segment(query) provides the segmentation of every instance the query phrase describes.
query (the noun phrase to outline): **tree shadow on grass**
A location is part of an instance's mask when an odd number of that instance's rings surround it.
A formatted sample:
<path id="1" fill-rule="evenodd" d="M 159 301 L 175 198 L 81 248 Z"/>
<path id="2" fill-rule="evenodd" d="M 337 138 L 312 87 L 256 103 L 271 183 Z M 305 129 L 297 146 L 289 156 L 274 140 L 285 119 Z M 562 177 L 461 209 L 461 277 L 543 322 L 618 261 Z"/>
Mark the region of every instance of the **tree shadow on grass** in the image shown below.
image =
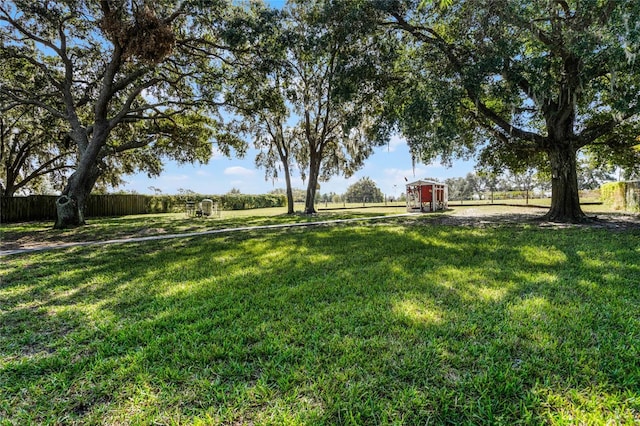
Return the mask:
<path id="1" fill-rule="evenodd" d="M 639 252 L 633 247 L 634 234 L 611 237 L 605 230 L 572 228 L 548 232 L 515 227 L 484 229 L 441 226 L 342 226 L 309 230 L 275 230 L 94 249 L 84 248 L 12 259 L 3 280 L 0 388 L 7 405 L 1 408 L 4 418 L 45 422 L 65 418 L 91 422 L 175 422 L 184 421 L 341 424 L 346 423 L 543 423 L 571 419 L 628 421 L 638 414 L 638 402 L 629 396 L 640 384 L 638 357 Z"/>
<path id="2" fill-rule="evenodd" d="M 0 229 L 1 248 L 6 251 L 24 249 L 40 249 L 64 244 L 113 240 L 166 235 L 171 234 L 180 234 L 239 228 L 278 225 L 347 219 L 351 220 L 361 218 L 365 220 L 373 216 L 379 216 L 379 213 L 330 213 L 324 212 L 320 214 L 309 215 L 303 214 L 287 215 L 234 217 L 226 218 L 195 218 L 183 216 L 130 216 L 98 219 L 90 222 L 86 226 L 61 230 L 52 229 L 50 223 L 46 222 L 23 224 L 11 224 L 7 227 Z"/>

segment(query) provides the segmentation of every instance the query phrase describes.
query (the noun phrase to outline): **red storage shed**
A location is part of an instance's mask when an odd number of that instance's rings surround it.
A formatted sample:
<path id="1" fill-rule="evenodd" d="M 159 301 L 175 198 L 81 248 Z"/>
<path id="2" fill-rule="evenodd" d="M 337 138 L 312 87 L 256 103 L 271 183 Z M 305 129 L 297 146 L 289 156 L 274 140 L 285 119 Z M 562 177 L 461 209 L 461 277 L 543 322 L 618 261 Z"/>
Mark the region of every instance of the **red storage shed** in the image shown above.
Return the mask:
<path id="1" fill-rule="evenodd" d="M 440 210 L 445 210 L 448 206 L 448 194 L 447 185 L 439 182 L 421 180 L 414 182 L 406 184 L 407 211 L 412 212 L 430 212 Z"/>

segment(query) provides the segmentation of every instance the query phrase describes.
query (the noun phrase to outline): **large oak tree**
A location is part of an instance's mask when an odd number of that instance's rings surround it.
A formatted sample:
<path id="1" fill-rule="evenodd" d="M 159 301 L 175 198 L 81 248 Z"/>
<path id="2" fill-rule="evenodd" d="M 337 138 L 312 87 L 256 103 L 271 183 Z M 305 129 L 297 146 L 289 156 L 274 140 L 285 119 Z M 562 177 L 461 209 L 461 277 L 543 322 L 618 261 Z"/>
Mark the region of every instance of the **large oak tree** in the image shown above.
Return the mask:
<path id="1" fill-rule="evenodd" d="M 640 61 L 636 60 L 640 44 L 640 3 L 635 1 L 547 0 L 474 0 L 449 1 L 407 0 L 382 0 L 359 3 L 359 7 L 373 6 L 382 13 L 379 17 L 382 27 L 394 28 L 405 43 L 404 85 L 395 92 L 396 118 L 415 155 L 427 162 L 439 154 L 445 158 L 467 155 L 480 148 L 483 162 L 518 167 L 543 155 L 546 159 L 552 180 L 552 205 L 545 218 L 555 221 L 585 221 L 579 202 L 576 172 L 578 150 L 588 149 L 631 164 L 638 163 L 637 139 L 640 134 Z"/>
<path id="2" fill-rule="evenodd" d="M 207 161 L 211 153 L 210 140 L 217 130 L 205 107 L 215 104 L 213 96 L 203 97 L 196 84 L 199 77 L 206 73 L 208 83 L 214 73 L 209 70 L 219 51 L 216 41 L 214 24 L 221 16 L 227 3 L 222 1 L 185 1 L 103 0 L 99 1 L 63 0 L 52 2 L 36 2 L 29 0 L 14 0 L 0 5 L 0 59 L 17 65 L 25 61 L 37 68 L 49 83 L 34 93 L 22 85 L 1 86 L 0 95 L 14 104 L 31 105 L 42 109 L 66 123 L 68 133 L 78 154 L 75 169 L 57 202 L 58 216 L 55 226 L 60 228 L 83 224 L 85 202 L 97 180 L 109 175 L 117 178 L 118 172 L 142 169 L 152 174 L 160 172 L 162 156 L 182 161 Z M 208 30 L 200 31 L 197 22 L 210 17 Z"/>

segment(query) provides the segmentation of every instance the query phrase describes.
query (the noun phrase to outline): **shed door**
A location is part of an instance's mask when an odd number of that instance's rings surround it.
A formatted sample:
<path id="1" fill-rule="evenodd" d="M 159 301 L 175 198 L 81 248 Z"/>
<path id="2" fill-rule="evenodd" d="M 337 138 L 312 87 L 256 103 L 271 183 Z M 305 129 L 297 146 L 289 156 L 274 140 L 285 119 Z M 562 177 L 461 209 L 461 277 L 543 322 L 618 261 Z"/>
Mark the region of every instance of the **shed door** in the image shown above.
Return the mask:
<path id="1" fill-rule="evenodd" d="M 421 187 L 422 197 L 422 203 L 431 202 L 433 194 L 432 193 L 432 186 L 430 185 L 428 186 L 423 186 Z"/>

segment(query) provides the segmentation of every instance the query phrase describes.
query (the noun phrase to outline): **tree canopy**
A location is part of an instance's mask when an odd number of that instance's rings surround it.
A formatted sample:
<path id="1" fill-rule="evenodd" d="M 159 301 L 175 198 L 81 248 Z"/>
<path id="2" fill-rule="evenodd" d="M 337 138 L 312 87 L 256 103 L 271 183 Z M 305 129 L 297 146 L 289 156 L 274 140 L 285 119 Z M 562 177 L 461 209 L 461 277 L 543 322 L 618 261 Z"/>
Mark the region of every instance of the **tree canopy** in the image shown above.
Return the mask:
<path id="1" fill-rule="evenodd" d="M 36 68 L 41 82 L 35 90 L 26 84 L 1 85 L 0 95 L 9 106 L 28 105 L 36 107 L 63 121 L 77 156 L 75 168 L 58 201 L 57 228 L 84 223 L 84 201 L 99 178 L 109 177 L 116 180 L 120 174 L 141 169 L 153 175 L 162 170 L 162 157 L 169 157 L 179 161 L 207 161 L 211 153 L 211 141 L 218 131 L 211 108 L 216 99 L 199 89 L 198 81 L 211 82 L 217 74 L 210 65 L 218 60 L 217 28 L 226 6 L 224 1 L 195 2 L 103 0 L 99 2 L 71 0 L 40 2 L 18 0 L 0 5 L 0 58 L 15 71 L 25 62 Z M 225 137 L 218 140 L 228 143 L 240 143 L 233 138 Z"/>
<path id="2" fill-rule="evenodd" d="M 372 152 L 374 146 L 382 144 L 388 139 L 389 133 L 385 127 L 381 107 L 384 89 L 388 83 L 386 66 L 394 61 L 389 59 L 395 50 L 389 48 L 391 40 L 369 33 L 367 23 L 360 25 L 359 15 L 353 13 L 351 9 L 341 2 L 332 3 L 318 2 L 293 2 L 289 10 L 291 32 L 295 34 L 290 49 L 290 56 L 295 74 L 289 100 L 293 106 L 293 111 L 300 119 L 295 129 L 300 142 L 295 158 L 308 179 L 305 213 L 313 213 L 315 193 L 319 181 L 326 181 L 333 175 L 341 174 L 348 178 L 359 168 Z"/>
<path id="3" fill-rule="evenodd" d="M 640 162 L 639 138 L 640 132 L 640 64 L 636 59 L 640 43 L 640 30 L 635 23 L 640 21 L 640 3 L 631 1 L 616 1 L 468 0 L 456 2 L 397 0 L 370 3 L 380 12 L 381 26 L 395 28 L 405 44 L 404 58 L 399 65 L 404 77 L 393 93 L 394 114 L 401 132 L 407 137 L 414 155 L 426 162 L 439 155 L 446 160 L 479 152 L 481 161 L 498 167 L 525 167 L 545 159 L 552 181 L 552 206 L 546 217 L 551 220 L 579 221 L 585 218 L 579 204 L 576 172 L 578 151 L 589 149 L 610 160 L 637 167 Z"/>
<path id="4" fill-rule="evenodd" d="M 52 124 L 52 117 L 37 108 L 30 106 L 23 106 L 13 108 L 0 114 L 0 196 L 12 196 L 17 193 L 25 193 L 42 192 L 48 189 L 62 189 L 58 186 L 65 182 L 66 172 L 73 168 L 73 152 L 70 148 L 68 135 Z"/>
<path id="5" fill-rule="evenodd" d="M 33 105 L 18 105 L 2 93 L 6 88 L 20 86 L 27 92 L 36 92 L 46 83 L 46 79 L 33 64 L 25 60 L 0 61 L 0 195 L 9 196 L 19 193 L 41 192 L 48 189 L 60 189 L 65 179 L 66 172 L 72 168 L 73 152 L 70 148 L 69 137 L 61 127 L 62 121 L 43 109 Z"/>
<path id="6" fill-rule="evenodd" d="M 260 152 L 255 163 L 265 168 L 267 178 L 276 178 L 283 172 L 287 185 L 289 212 L 293 212 L 293 199 L 290 175 L 295 164 L 308 184 L 305 200 L 305 213 L 315 213 L 315 197 L 319 182 L 340 174 L 348 177 L 358 169 L 373 151 L 373 147 L 384 142 L 389 135 L 384 127 L 380 106 L 386 83 L 383 71 L 393 50 L 388 48 L 390 41 L 372 34 L 367 26 L 357 27 L 358 15 L 343 2 L 307 1 L 290 1 L 282 11 L 270 11 L 254 3 L 248 16 L 245 33 L 255 35 L 252 48 L 243 57 L 243 68 L 228 67 L 228 73 L 233 76 L 227 91 L 226 103 L 243 118 L 245 127 Z M 258 30 L 255 21 L 261 24 Z"/>
<path id="7" fill-rule="evenodd" d="M 364 177 L 348 187 L 344 196 L 347 202 L 355 203 L 356 202 L 363 202 L 376 203 L 384 201 L 384 196 L 373 180 L 368 177 Z"/>
<path id="8" fill-rule="evenodd" d="M 228 77 L 223 90 L 225 107 L 232 114 L 238 117 L 241 124 L 232 126 L 253 139 L 254 147 L 259 151 L 255 161 L 257 166 L 265 169 L 265 178 L 275 181 L 283 174 L 285 179 L 288 214 L 294 214 L 294 200 L 291 176 L 295 161 L 295 153 L 299 145 L 299 138 L 290 122 L 292 114 L 289 98 L 291 83 L 294 73 L 287 55 L 290 35 L 286 27 L 286 13 L 268 8 L 262 3 L 255 2 L 235 16 L 233 25 L 244 40 L 245 49 L 236 55 L 233 62 L 224 64 L 225 73 Z"/>

